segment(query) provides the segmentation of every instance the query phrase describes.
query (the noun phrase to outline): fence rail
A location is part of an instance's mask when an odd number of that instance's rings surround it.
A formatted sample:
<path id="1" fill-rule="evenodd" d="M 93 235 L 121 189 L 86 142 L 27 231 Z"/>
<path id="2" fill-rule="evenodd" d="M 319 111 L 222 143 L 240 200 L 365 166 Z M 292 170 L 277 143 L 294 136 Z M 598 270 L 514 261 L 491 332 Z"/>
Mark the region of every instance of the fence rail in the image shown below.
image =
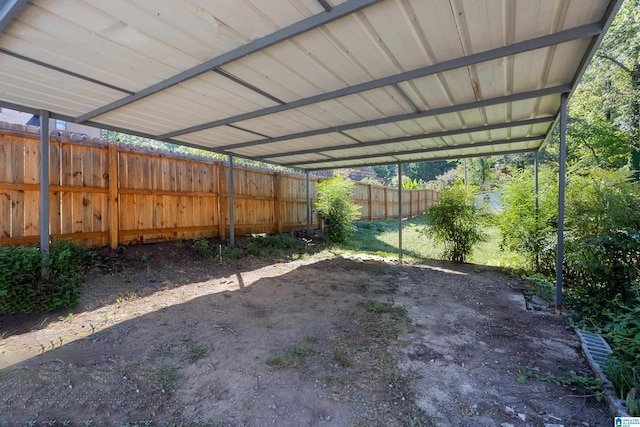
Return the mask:
<path id="1" fill-rule="evenodd" d="M 60 136 L 53 131 L 50 146 L 50 204 L 49 225 L 51 238 L 55 240 L 70 238 L 76 243 L 87 246 L 102 246 L 177 239 L 192 239 L 202 237 L 227 237 L 229 229 L 228 165 L 221 161 L 173 156 L 162 153 L 145 152 L 95 139 L 88 141 L 71 134 Z M 40 187 L 40 148 L 37 128 L 14 125 L 10 128 L 0 126 L 0 245 L 39 243 Z M 275 233 L 307 229 L 306 181 L 304 176 L 233 166 L 234 229 L 238 234 Z M 398 217 L 398 189 L 356 183 L 353 200 L 361 206 L 361 220 L 374 220 Z M 403 190 L 402 215 L 409 217 L 421 214 L 438 196 L 432 190 Z M 310 200 L 316 202 L 318 178 L 310 180 Z M 311 225 L 318 228 L 319 222 L 314 212 Z"/>

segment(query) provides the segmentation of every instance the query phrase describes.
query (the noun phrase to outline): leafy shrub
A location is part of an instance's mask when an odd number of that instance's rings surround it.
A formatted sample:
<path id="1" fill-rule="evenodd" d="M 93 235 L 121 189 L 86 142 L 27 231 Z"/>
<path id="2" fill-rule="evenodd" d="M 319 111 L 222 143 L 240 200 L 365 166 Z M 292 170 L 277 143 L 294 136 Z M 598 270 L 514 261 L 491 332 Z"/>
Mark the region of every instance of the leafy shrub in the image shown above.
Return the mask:
<path id="1" fill-rule="evenodd" d="M 352 222 L 360 218 L 359 207 L 352 200 L 352 194 L 355 184 L 351 181 L 339 175 L 323 181 L 318 184 L 318 201 L 316 205 L 316 210 L 320 219 L 323 221 L 327 229 L 326 235 L 328 241 L 336 243 L 344 242 L 355 229 Z"/>
<path id="2" fill-rule="evenodd" d="M 80 293 L 84 278 L 84 271 L 88 251 L 65 241 L 57 243 L 51 246 L 49 254 L 48 276 L 45 280 L 41 276 L 43 259 L 38 248 L 18 246 L 10 247 L 0 247 L 0 314 L 29 313 L 51 311 L 62 308 L 70 308 L 76 305 L 80 297 Z"/>
<path id="3" fill-rule="evenodd" d="M 486 234 L 482 231 L 483 223 L 482 209 L 476 206 L 474 194 L 471 189 L 466 187 L 460 181 L 442 191 L 436 204 L 430 207 L 425 214 L 425 218 L 427 225 L 426 231 L 432 233 L 436 242 L 444 244 L 445 248 L 443 256 L 451 261 L 464 262 L 476 244 L 486 240 Z"/>
<path id="4" fill-rule="evenodd" d="M 208 259 L 212 259 L 213 253 L 210 247 L 208 239 L 202 238 L 197 238 L 199 239 L 194 239 L 192 244 L 192 248 L 197 254 L 203 258 Z"/>
<path id="5" fill-rule="evenodd" d="M 602 315 L 605 310 L 613 307 L 612 302 L 619 293 L 623 302 L 633 297 L 633 284 L 637 276 L 637 271 L 640 266 L 640 216 L 631 213 L 640 212 L 640 189 L 628 182 L 628 172 L 606 171 L 595 169 L 584 175 L 572 175 L 568 181 L 566 197 L 566 213 L 563 276 L 567 300 L 579 320 L 599 323 L 605 320 Z M 540 272 L 550 275 L 555 275 L 557 247 L 555 236 L 551 234 L 553 243 L 540 252 Z"/>
<path id="6" fill-rule="evenodd" d="M 552 244 L 557 226 L 557 191 L 554 185 L 555 178 L 550 170 L 544 170 L 539 174 L 540 190 L 538 196 L 538 211 L 536 216 L 535 203 L 534 178 L 532 169 L 514 173 L 504 188 L 502 197 L 503 209 L 498 219 L 498 223 L 502 240 L 502 247 L 524 254 L 529 263 L 528 267 L 532 269 L 539 269 L 539 257 L 544 248 Z"/>
<path id="7" fill-rule="evenodd" d="M 640 416 L 640 397 L 635 394 L 640 387 L 640 280 L 636 280 L 633 285 L 634 296 L 624 302 L 620 295 L 615 299 L 613 308 L 606 309 L 605 315 L 609 320 L 599 331 L 605 338 L 612 348 L 614 357 L 608 360 L 607 376 L 613 384 L 618 397 L 627 400 L 629 413 L 633 416 Z"/>

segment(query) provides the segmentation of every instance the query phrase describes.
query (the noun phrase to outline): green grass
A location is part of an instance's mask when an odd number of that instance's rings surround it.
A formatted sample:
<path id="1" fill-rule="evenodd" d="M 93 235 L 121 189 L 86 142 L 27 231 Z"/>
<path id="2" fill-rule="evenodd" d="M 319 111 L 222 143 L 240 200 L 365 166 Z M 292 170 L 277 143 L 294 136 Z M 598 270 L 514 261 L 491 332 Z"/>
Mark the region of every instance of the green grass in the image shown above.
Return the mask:
<path id="1" fill-rule="evenodd" d="M 360 222 L 356 224 L 357 230 L 349 241 L 337 247 L 338 251 L 372 254 L 387 257 L 397 257 L 398 251 L 398 222 L 396 218 L 387 220 L 371 222 Z M 486 229 L 488 240 L 478 245 L 470 257 L 468 262 L 482 265 L 521 269 L 526 265 L 526 261 L 520 254 L 510 251 L 500 249 L 500 233 L 498 227 L 490 224 Z M 425 226 L 421 217 L 403 221 L 403 257 L 409 260 L 432 259 L 443 259 L 442 255 L 443 249 L 442 245 L 436 244 L 424 231 Z"/>

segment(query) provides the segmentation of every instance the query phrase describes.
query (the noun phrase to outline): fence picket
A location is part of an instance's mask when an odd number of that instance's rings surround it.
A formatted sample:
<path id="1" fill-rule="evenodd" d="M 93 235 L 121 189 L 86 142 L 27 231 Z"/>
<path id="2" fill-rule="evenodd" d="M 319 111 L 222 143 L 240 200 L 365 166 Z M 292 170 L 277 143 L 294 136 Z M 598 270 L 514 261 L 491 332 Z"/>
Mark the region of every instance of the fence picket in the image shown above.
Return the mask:
<path id="1" fill-rule="evenodd" d="M 72 238 L 76 243 L 91 246 L 117 245 L 162 240 L 229 236 L 228 211 L 227 167 L 219 161 L 196 158 L 173 157 L 97 141 L 80 141 L 63 136 L 51 141 L 50 176 L 50 228 L 53 239 Z M 39 136 L 32 131 L 0 128 L 0 245 L 35 243 L 39 242 Z M 238 233 L 267 233 L 305 230 L 307 218 L 305 176 L 234 166 L 235 226 Z M 398 216 L 398 189 L 355 183 L 354 200 L 361 205 L 361 220 L 375 220 Z M 411 190 L 404 200 L 403 211 L 413 215 L 420 214 L 438 198 L 432 190 Z M 310 186 L 312 204 L 317 200 L 317 179 L 311 179 Z M 311 222 L 318 228 L 319 222 L 314 211 Z"/>

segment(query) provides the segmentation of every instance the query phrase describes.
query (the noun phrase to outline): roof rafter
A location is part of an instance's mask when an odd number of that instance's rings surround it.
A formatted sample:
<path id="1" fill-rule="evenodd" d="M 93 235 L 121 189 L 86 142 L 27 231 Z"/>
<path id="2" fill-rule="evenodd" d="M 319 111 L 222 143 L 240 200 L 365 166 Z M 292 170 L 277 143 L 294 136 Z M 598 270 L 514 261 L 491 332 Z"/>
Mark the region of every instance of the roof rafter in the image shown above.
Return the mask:
<path id="1" fill-rule="evenodd" d="M 0 8 L 0 32 L 2 32 L 13 19 L 22 9 L 26 4 L 28 0 L 4 0 Z"/>
<path id="2" fill-rule="evenodd" d="M 562 85 L 553 87 L 477 101 L 461 104 L 453 105 L 415 113 L 410 113 L 371 120 L 352 123 L 348 124 L 285 135 L 269 138 L 222 146 L 216 148 L 223 150 L 232 150 L 252 146 L 266 144 L 288 140 L 308 137 L 323 134 L 356 129 L 409 120 L 413 120 L 467 110 L 520 101 L 568 92 L 570 89 L 570 85 Z"/>
<path id="3" fill-rule="evenodd" d="M 417 159 L 412 161 L 402 160 L 394 158 L 394 160 L 390 161 L 358 163 L 348 163 L 332 166 L 309 167 L 311 168 L 304 167 L 308 163 L 300 163 L 300 168 L 311 171 L 316 170 L 324 170 L 334 168 L 346 168 L 356 166 L 375 166 L 401 163 L 418 162 L 428 162 L 442 160 L 446 160 L 454 158 L 457 160 L 460 159 L 480 157 L 490 155 L 492 156 L 497 155 L 506 155 L 532 152 L 537 151 L 537 148 L 525 148 L 527 149 L 515 150 L 506 150 L 483 154 L 472 154 L 456 155 L 455 157 L 449 156 L 442 156 L 426 159 Z M 335 161 L 340 161 L 343 159 L 338 159 Z"/>
<path id="4" fill-rule="evenodd" d="M 108 104 L 77 117 L 76 122 L 81 123 L 108 112 L 142 99 L 166 89 L 243 57 L 259 51 L 303 33 L 314 29 L 378 3 L 383 0 L 347 0 L 347 1 L 327 11 L 312 16 L 297 22 L 223 54 L 139 91 L 134 94 Z"/>
<path id="5" fill-rule="evenodd" d="M 319 94 L 280 105 L 265 108 L 214 121 L 159 135 L 155 138 L 161 140 L 185 134 L 192 133 L 227 124 L 259 117 L 309 105 L 390 85 L 468 66 L 492 60 L 583 38 L 598 35 L 602 30 L 602 23 L 596 22 L 556 33 L 520 42 L 494 49 L 450 60 L 409 71 Z"/>
<path id="6" fill-rule="evenodd" d="M 474 143 L 461 144 L 453 146 L 437 147 L 432 147 L 416 150 L 405 150 L 382 154 L 385 155 L 398 156 L 405 155 L 445 151 L 453 149 L 461 149 L 503 145 L 512 143 L 527 142 L 533 142 L 542 140 L 545 136 L 529 136 L 527 137 L 490 141 L 485 141 Z M 374 157 L 379 157 L 380 153 L 373 155 L 364 155 L 345 157 L 339 159 L 339 161 L 345 160 L 349 161 L 358 160 L 365 160 Z M 327 160 L 334 161 L 338 159 L 325 159 L 323 160 L 317 160 L 309 162 L 304 162 L 303 164 L 327 163 Z M 290 166 L 296 164 L 295 162 L 280 163 L 284 166 Z"/>
<path id="7" fill-rule="evenodd" d="M 454 129 L 423 134 L 398 137 L 352 144 L 347 144 L 336 146 L 320 147 L 312 149 L 302 150 L 274 155 L 262 156 L 263 159 L 271 159 L 281 157 L 304 154 L 315 153 L 320 154 L 357 148 L 366 148 L 376 146 L 423 139 L 430 139 L 486 131 L 548 123 L 554 122 L 556 116 L 548 116 L 539 118 L 522 120 L 520 121 L 478 126 L 469 128 Z M 380 156 L 379 152 L 372 156 Z M 544 135 L 539 138 L 543 139 Z M 454 147 L 447 147 L 450 149 Z"/>

